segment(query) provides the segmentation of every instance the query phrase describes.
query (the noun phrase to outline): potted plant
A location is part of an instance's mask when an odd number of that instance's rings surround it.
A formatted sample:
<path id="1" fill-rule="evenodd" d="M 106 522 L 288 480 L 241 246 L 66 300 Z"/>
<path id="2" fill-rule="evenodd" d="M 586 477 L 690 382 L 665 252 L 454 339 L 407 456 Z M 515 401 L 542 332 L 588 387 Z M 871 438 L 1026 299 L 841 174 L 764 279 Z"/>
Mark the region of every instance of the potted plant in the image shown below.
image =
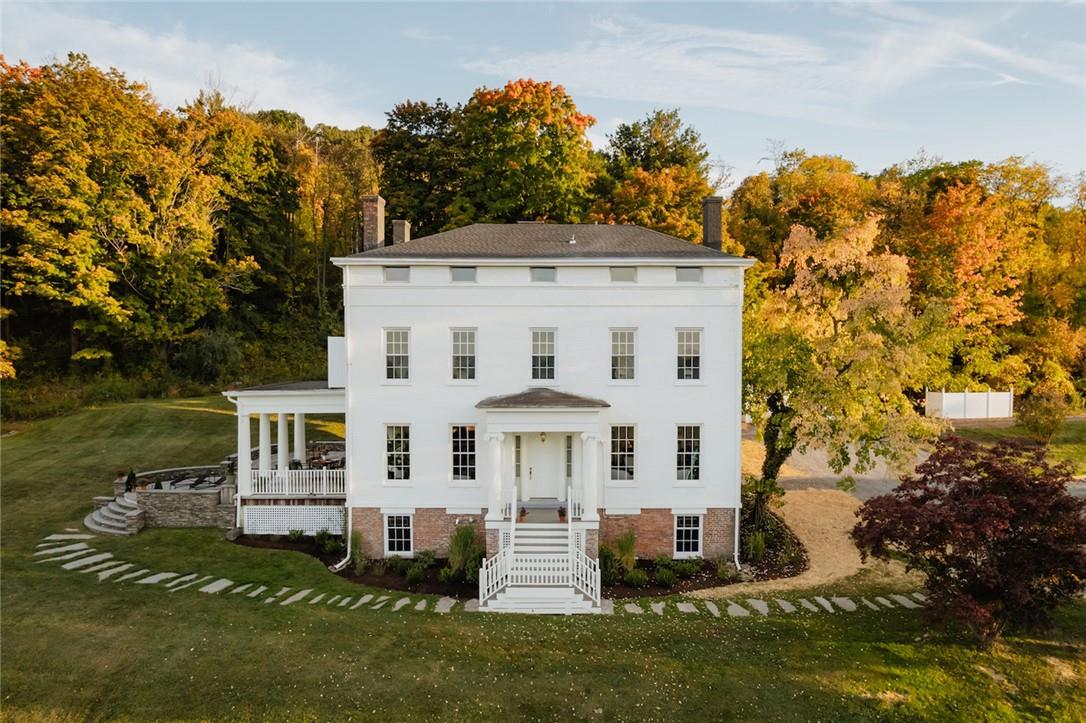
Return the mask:
<path id="1" fill-rule="evenodd" d="M 520 507 L 518 514 L 518 522 L 524 522 L 527 515 L 527 511 L 525 507 Z"/>
<path id="2" fill-rule="evenodd" d="M 558 511 L 559 521 L 565 523 L 567 515 L 567 511 L 565 506 L 559 506 Z"/>

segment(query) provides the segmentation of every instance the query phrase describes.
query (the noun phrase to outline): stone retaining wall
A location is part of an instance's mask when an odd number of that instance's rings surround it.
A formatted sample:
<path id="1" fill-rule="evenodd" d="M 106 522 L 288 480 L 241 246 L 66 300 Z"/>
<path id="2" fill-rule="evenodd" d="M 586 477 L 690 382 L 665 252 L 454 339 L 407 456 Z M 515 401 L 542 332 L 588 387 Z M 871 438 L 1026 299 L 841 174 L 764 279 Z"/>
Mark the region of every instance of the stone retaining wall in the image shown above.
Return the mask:
<path id="1" fill-rule="evenodd" d="M 135 490 L 137 503 L 144 515 L 144 523 L 146 527 L 210 527 L 229 528 L 235 525 L 235 506 L 226 504 L 220 504 L 220 488 L 207 490 L 184 491 L 154 490 Z"/>

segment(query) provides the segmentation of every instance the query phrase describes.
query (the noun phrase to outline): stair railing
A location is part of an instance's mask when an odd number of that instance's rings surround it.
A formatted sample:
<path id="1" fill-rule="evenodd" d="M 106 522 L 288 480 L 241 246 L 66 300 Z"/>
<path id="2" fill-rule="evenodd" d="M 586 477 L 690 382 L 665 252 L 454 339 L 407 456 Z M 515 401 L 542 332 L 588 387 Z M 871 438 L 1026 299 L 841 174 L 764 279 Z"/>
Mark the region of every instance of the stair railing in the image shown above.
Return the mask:
<path id="1" fill-rule="evenodd" d="M 514 551 L 516 531 L 517 499 L 517 490 L 515 482 L 512 489 L 509 543 L 507 547 L 500 547 L 501 536 L 499 532 L 499 549 L 495 555 L 484 560 L 480 570 L 479 579 L 479 602 L 481 606 L 508 585 L 510 577 L 513 572 L 515 556 Z"/>

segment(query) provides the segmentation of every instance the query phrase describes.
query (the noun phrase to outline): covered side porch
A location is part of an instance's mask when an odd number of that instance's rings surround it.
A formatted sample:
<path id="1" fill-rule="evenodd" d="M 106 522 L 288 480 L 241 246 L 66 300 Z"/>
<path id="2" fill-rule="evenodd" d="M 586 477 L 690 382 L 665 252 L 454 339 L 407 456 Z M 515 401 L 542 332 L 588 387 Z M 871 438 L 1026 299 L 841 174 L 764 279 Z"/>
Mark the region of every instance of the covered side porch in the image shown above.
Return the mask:
<path id="1" fill-rule="evenodd" d="M 312 442 L 306 438 L 306 415 L 346 415 L 345 389 L 329 388 L 326 381 L 311 381 L 268 385 L 224 392 L 224 396 L 237 407 L 237 445 L 236 468 L 238 510 L 237 524 L 248 532 L 279 533 L 278 528 L 290 525 L 287 529 L 331 529 L 321 521 L 310 523 L 306 517 L 320 518 L 329 517 L 338 504 L 340 511 L 347 492 L 346 456 L 344 445 L 333 442 Z M 329 509 L 311 514 L 298 503 L 308 501 Z M 243 512 L 246 505 L 262 507 L 250 522 Z M 269 509 L 279 499 L 292 507 L 279 511 Z M 256 427 L 255 446 L 253 430 L 254 421 Z"/>

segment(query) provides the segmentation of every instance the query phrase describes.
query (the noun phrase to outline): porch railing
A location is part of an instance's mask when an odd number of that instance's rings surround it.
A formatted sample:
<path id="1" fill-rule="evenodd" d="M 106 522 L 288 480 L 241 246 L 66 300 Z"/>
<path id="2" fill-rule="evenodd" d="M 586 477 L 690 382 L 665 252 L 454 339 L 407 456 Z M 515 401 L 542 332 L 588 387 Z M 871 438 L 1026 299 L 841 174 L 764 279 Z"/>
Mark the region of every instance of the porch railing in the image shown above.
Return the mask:
<path id="1" fill-rule="evenodd" d="M 252 471 L 251 480 L 251 494 L 256 495 L 341 496 L 346 494 L 346 469 L 305 469 L 303 470 L 292 470 Z"/>
<path id="2" fill-rule="evenodd" d="M 584 595 L 592 600 L 593 604 L 598 606 L 601 601 L 601 576 L 598 561 L 588 557 L 583 548 L 576 545 L 573 516 L 580 516 L 580 510 L 574 513 L 575 505 L 579 506 L 579 500 L 574 500 L 574 487 L 570 484 L 567 488 L 567 498 L 570 502 L 570 514 L 567 520 L 567 572 L 569 584 Z"/>

